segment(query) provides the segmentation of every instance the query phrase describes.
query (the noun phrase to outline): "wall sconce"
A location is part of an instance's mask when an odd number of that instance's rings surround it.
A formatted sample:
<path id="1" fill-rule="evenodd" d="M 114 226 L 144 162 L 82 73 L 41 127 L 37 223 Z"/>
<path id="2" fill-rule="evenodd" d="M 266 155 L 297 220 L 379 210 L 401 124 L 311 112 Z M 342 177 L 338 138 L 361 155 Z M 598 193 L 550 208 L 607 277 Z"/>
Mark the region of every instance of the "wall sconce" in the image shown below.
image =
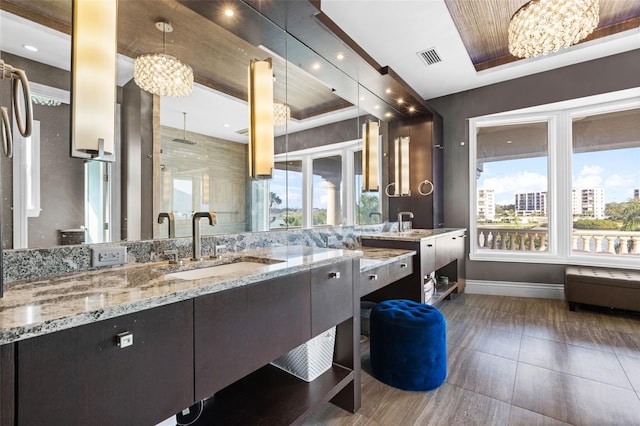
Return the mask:
<path id="1" fill-rule="evenodd" d="M 363 137 L 362 167 L 363 173 L 362 192 L 377 192 L 379 188 L 379 123 L 371 121 L 364 123 L 362 131 Z"/>
<path id="2" fill-rule="evenodd" d="M 248 70 L 249 138 L 249 176 L 256 179 L 271 179 L 274 165 L 274 127 L 273 104 L 273 84 L 272 61 L 270 57 L 265 60 L 251 60 Z"/>
<path id="3" fill-rule="evenodd" d="M 104 155 L 114 154 L 116 87 L 116 56 L 117 2 L 112 0 L 77 0 L 73 2 L 72 67 L 72 149 L 88 155 L 93 158 L 105 160 Z"/>
<path id="4" fill-rule="evenodd" d="M 410 142 L 410 136 L 396 138 L 394 141 L 394 154 L 395 152 L 394 171 L 395 181 L 391 183 L 384 189 L 387 196 L 392 197 L 411 196 L 410 185 L 409 146 Z M 394 190 L 393 195 L 389 191 L 392 186 Z"/>

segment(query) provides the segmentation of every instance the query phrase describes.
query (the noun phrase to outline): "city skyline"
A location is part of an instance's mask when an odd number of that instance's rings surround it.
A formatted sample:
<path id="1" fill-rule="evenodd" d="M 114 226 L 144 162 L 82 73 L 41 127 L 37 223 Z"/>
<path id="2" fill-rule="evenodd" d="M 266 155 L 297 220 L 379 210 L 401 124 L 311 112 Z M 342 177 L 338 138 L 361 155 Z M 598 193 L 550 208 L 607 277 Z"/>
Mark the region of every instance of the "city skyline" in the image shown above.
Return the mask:
<path id="1" fill-rule="evenodd" d="M 625 149 L 581 153 L 573 155 L 573 189 L 600 188 L 605 189 L 605 202 L 625 202 L 633 198 L 634 189 L 640 188 L 640 148 L 629 148 Z M 495 205 L 507 205 L 514 204 L 516 193 L 548 191 L 547 184 L 547 157 L 533 157 L 522 159 L 483 163 L 483 169 L 477 182 L 477 189 L 491 189 L 495 190 Z"/>

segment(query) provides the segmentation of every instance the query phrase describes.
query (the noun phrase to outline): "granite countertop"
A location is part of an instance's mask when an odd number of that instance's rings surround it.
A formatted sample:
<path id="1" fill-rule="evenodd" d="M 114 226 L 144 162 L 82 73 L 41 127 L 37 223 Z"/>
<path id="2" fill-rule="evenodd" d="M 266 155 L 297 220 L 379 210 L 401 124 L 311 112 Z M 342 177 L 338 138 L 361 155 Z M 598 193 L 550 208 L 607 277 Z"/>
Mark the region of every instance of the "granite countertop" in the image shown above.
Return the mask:
<path id="1" fill-rule="evenodd" d="M 416 251 L 412 250 L 369 247 L 360 247 L 358 250 L 362 252 L 363 256 L 360 261 L 360 272 L 366 272 L 377 267 L 416 255 Z"/>
<path id="2" fill-rule="evenodd" d="M 138 264 L 71 274 L 51 278 L 16 281 L 5 285 L 4 297 L 0 299 L 0 345 L 69 328 L 176 302 L 306 270 L 361 256 L 361 251 L 292 246 L 283 246 L 225 254 L 220 259 L 203 261 L 197 264 L 189 262 L 182 266 L 170 266 L 165 262 Z M 217 275 L 197 279 L 176 277 L 175 273 L 199 268 L 233 263 L 239 261 L 252 261 L 251 268 L 229 267 Z"/>
<path id="3" fill-rule="evenodd" d="M 440 228 L 436 229 L 413 229 L 402 232 L 385 232 L 369 234 L 362 234 L 360 238 L 363 239 L 389 240 L 404 241 L 413 241 L 418 242 L 423 239 L 436 237 L 450 233 L 465 231 L 467 230 L 464 228 Z"/>

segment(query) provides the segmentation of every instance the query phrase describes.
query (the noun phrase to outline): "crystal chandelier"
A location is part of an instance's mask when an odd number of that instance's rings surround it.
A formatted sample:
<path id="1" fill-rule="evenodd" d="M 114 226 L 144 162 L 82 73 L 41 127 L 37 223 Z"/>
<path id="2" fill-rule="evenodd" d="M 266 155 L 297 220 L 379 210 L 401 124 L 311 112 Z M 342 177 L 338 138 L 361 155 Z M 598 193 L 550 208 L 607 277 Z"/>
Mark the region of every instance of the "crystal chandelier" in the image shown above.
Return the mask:
<path id="1" fill-rule="evenodd" d="M 516 57 L 525 58 L 551 53 L 575 44 L 587 37 L 597 27 L 599 20 L 599 0 L 531 0 L 519 9 L 512 17 L 508 31 L 508 43 L 510 53 Z"/>
<path id="2" fill-rule="evenodd" d="M 163 96 L 172 96 L 177 97 L 190 95 L 193 88 L 193 72 L 190 66 L 185 64 L 176 58 L 165 53 L 166 46 L 165 41 L 165 36 L 167 32 L 172 32 L 173 28 L 171 24 L 166 22 L 157 22 L 156 26 L 163 34 L 163 53 L 141 55 L 135 60 L 134 67 L 134 81 L 142 89 L 151 93 Z"/>
<path id="3" fill-rule="evenodd" d="M 274 126 L 279 127 L 284 126 L 290 120 L 291 116 L 291 111 L 289 106 L 285 104 L 278 102 L 274 102 L 273 106 L 273 110 Z"/>

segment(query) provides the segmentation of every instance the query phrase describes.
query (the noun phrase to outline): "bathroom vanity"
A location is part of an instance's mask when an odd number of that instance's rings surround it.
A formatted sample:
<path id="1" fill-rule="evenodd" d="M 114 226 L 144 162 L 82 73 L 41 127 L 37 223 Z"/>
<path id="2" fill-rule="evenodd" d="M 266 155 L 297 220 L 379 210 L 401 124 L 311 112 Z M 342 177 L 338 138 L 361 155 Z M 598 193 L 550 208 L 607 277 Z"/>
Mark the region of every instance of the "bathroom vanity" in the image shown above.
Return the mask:
<path id="1" fill-rule="evenodd" d="M 360 239 L 364 250 L 369 247 L 402 249 L 414 251 L 411 273 L 399 278 L 391 285 L 381 286 L 366 294 L 366 300 L 379 301 L 399 298 L 407 299 L 429 304 L 435 304 L 448 297 L 453 293 L 458 293 L 464 291 L 464 275 L 463 271 L 465 247 L 466 229 L 452 228 L 441 228 L 439 229 L 414 229 L 403 232 L 386 232 L 371 234 L 363 234 Z M 438 282 L 434 292 L 425 294 L 425 286 L 434 272 L 436 277 L 448 277 L 448 283 Z M 381 274 L 373 270 L 371 274 Z"/>
<path id="2" fill-rule="evenodd" d="M 38 280 L 20 281 L 9 284 L 0 305 L 0 423 L 9 425 L 76 424 L 107 425 L 123 424 L 152 425 L 207 397 L 221 424 L 291 424 L 300 420 L 323 402 L 330 401 L 352 413 L 360 407 L 359 315 L 359 263 L 362 252 L 304 247 L 281 247 L 228 254 L 220 259 L 171 267 L 165 262 L 121 267 Z M 269 364 L 272 360 L 333 326 L 337 327 L 333 367 L 309 384 Z"/>

